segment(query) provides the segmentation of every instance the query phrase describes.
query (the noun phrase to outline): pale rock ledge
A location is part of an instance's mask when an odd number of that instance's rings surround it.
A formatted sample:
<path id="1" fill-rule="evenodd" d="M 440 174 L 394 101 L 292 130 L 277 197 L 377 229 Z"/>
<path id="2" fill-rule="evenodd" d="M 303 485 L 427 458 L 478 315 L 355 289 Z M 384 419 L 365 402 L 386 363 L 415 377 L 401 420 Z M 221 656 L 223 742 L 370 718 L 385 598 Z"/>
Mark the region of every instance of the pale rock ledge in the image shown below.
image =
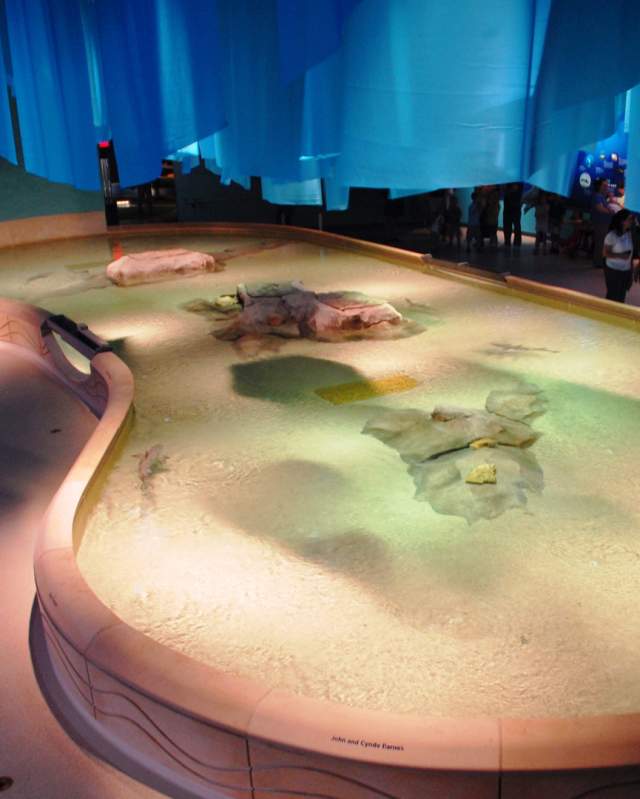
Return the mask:
<path id="1" fill-rule="evenodd" d="M 170 250 L 150 251 L 125 255 L 109 264 L 106 271 L 107 277 L 118 286 L 128 286 L 146 283 L 150 283 L 184 277 L 188 277 L 203 273 L 221 271 L 223 267 L 217 263 L 212 255 L 183 249 L 168 249 Z"/>

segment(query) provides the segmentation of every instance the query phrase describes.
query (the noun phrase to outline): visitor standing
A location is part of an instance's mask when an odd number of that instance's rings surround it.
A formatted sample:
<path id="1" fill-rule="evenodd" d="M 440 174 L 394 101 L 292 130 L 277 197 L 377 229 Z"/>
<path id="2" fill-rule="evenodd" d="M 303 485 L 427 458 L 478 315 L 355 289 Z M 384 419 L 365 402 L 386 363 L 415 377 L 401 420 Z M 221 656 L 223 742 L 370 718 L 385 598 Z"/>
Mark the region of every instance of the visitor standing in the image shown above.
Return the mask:
<path id="1" fill-rule="evenodd" d="M 532 187 L 523 198 L 525 212 L 531 208 L 535 208 L 535 234 L 534 255 L 539 254 L 541 245 L 543 254 L 547 253 L 547 238 L 549 230 L 549 212 L 550 206 L 548 193 L 536 187 Z"/>
<path id="2" fill-rule="evenodd" d="M 560 244 L 561 232 L 567 207 L 564 198 L 555 194 L 551 194 L 549 200 L 549 229 L 551 245 L 550 250 L 551 254 L 559 254 L 560 250 Z"/>
<path id="3" fill-rule="evenodd" d="M 521 225 L 521 212 L 523 188 L 522 183 L 510 183 L 505 186 L 503 197 L 503 217 L 504 247 L 510 248 L 512 234 L 514 247 L 520 247 L 522 242 Z"/>
<path id="4" fill-rule="evenodd" d="M 615 213 L 621 210 L 625 207 L 625 186 L 624 181 L 621 181 L 608 196 L 608 203 L 610 210 Z"/>
<path id="5" fill-rule="evenodd" d="M 489 238 L 491 246 L 497 247 L 497 230 L 500 208 L 500 191 L 498 186 L 485 187 L 484 196 L 484 207 L 481 219 L 482 231 L 482 236 Z"/>
<path id="6" fill-rule="evenodd" d="M 451 194 L 448 199 L 448 205 L 445 211 L 445 229 L 444 227 L 445 238 L 451 246 L 455 238 L 458 249 L 461 244 L 460 224 L 461 220 L 461 209 L 455 194 Z"/>
<path id="7" fill-rule="evenodd" d="M 471 196 L 471 202 L 468 209 L 468 223 L 466 241 L 466 249 L 468 253 L 471 248 L 472 241 L 477 250 L 481 251 L 483 248 L 483 238 L 481 226 L 481 221 L 483 206 L 482 200 L 478 191 L 474 191 Z"/>
<path id="8" fill-rule="evenodd" d="M 625 301 L 627 291 L 631 288 L 632 281 L 633 243 L 632 230 L 634 218 L 630 211 L 623 209 L 615 214 L 611 220 L 609 232 L 605 236 L 603 247 L 604 271 L 606 286 L 606 299 L 621 302 Z"/>
<path id="9" fill-rule="evenodd" d="M 608 186 L 607 181 L 603 179 L 595 180 L 594 187 L 594 191 L 591 202 L 591 219 L 593 231 L 593 266 L 601 269 L 604 265 L 603 260 L 603 249 L 604 241 L 609 229 L 614 213 L 609 207 L 608 190 Z"/>

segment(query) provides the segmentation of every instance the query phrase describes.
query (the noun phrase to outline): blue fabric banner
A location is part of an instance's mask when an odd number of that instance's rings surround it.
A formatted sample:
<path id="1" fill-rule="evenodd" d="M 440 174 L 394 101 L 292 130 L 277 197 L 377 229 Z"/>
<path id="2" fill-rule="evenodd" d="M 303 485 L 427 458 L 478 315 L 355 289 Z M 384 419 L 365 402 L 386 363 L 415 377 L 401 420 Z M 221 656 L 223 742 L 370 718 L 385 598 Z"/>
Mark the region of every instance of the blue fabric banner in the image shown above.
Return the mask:
<path id="1" fill-rule="evenodd" d="M 277 0 L 277 17 L 281 78 L 285 84 L 304 75 L 307 70 L 323 60 L 340 46 L 344 27 L 349 16 L 360 0 L 283 0 Z"/>
<path id="2" fill-rule="evenodd" d="M 4 158 L 14 164 L 17 164 L 16 152 L 9 100 L 9 92 L 12 91 L 9 84 L 9 77 L 6 70 L 5 63 L 5 59 L 1 57 L 0 52 L 0 157 Z"/>
<path id="3" fill-rule="evenodd" d="M 161 173 L 161 161 L 170 153 L 209 135 L 226 124 L 222 90 L 223 84 L 220 62 L 219 14 L 217 4 L 211 0 L 134 0 L 96 0 L 97 38 L 102 55 L 104 97 L 116 153 L 122 185 L 134 185 L 154 179 Z"/>
<path id="4" fill-rule="evenodd" d="M 6 0 L 6 12 L 13 73 L 13 82 L 17 105 L 25 169 L 51 181 L 71 184 L 80 189 L 99 189 L 96 137 L 93 121 L 90 89 L 80 10 L 81 0 Z"/>
<path id="5" fill-rule="evenodd" d="M 628 142 L 625 192 L 625 203 L 627 207 L 636 211 L 640 211 L 640 84 L 631 90 L 630 95 L 628 122 Z"/>
<path id="6" fill-rule="evenodd" d="M 305 201 L 311 181 L 324 180 L 328 207 L 343 207 L 351 187 L 389 188 L 396 197 L 410 192 L 522 180 L 565 192 L 576 151 L 613 133 L 625 92 L 640 84 L 640 3 L 630 0 L 488 0 L 380 0 L 116 0 L 5 0 L 13 76 L 0 76 L 0 155 L 11 156 L 10 124 L 1 89 L 13 80 L 27 169 L 41 176 L 89 189 L 98 186 L 95 145 L 100 138 L 113 138 L 122 185 L 136 185 L 156 178 L 167 155 L 194 159 L 186 148 L 197 143 L 200 157 L 225 180 L 249 184 L 250 175 L 262 177 L 272 198 L 276 187 L 288 184 L 287 195 Z M 640 197 L 639 151 L 631 143 L 629 155 L 628 203 Z M 594 31 L 594 20 L 604 14 L 607 20 Z"/>

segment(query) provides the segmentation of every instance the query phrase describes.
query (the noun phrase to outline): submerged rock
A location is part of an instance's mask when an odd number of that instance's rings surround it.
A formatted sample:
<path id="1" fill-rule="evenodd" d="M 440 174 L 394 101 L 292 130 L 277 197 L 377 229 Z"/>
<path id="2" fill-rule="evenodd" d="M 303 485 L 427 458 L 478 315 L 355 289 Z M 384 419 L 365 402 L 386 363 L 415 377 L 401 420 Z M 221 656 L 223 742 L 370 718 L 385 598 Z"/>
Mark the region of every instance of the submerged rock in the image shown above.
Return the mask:
<path id="1" fill-rule="evenodd" d="M 190 276 L 206 272 L 221 271 L 222 266 L 217 264 L 213 256 L 209 254 L 196 252 L 183 249 L 168 249 L 170 250 L 149 251 L 125 255 L 108 265 L 106 273 L 109 280 L 120 286 L 128 286 Z"/>
<path id="2" fill-rule="evenodd" d="M 372 435 L 397 450 L 401 457 L 409 463 L 420 462 L 449 452 L 467 447 L 480 440 L 490 440 L 496 443 L 511 446 L 525 446 L 534 442 L 539 435 L 529 425 L 482 411 L 438 406 L 431 414 L 415 409 L 397 410 L 386 410 L 367 422 L 362 432 Z"/>
<path id="3" fill-rule="evenodd" d="M 235 295 L 221 295 L 216 298 L 213 304 L 216 310 L 227 312 L 236 311 L 240 310 L 240 305 Z"/>
<path id="4" fill-rule="evenodd" d="M 236 294 L 241 305 L 246 306 L 263 298 L 272 297 L 282 297 L 300 291 L 305 291 L 302 283 L 295 281 L 290 282 L 276 283 L 272 282 L 245 284 L 238 284 Z"/>
<path id="5" fill-rule="evenodd" d="M 232 341 L 253 334 L 265 335 L 272 334 L 285 338 L 304 337 L 324 341 L 335 341 L 357 338 L 399 337 L 422 331 L 420 326 L 403 318 L 389 303 L 369 298 L 357 292 L 334 292 L 317 294 L 308 290 L 298 281 L 286 283 L 241 284 L 237 288 L 236 296 L 241 308 L 237 316 L 227 325 L 215 334 L 219 339 Z"/>
<path id="6" fill-rule="evenodd" d="M 416 486 L 416 499 L 428 501 L 436 512 L 461 516 L 471 523 L 481 518 L 495 518 L 508 509 L 526 505 L 528 492 L 541 492 L 543 485 L 543 475 L 534 455 L 528 449 L 540 435 L 524 421 L 488 411 L 439 406 L 430 413 L 415 409 L 386 410 L 367 422 L 362 433 L 372 435 L 394 449 L 407 464 Z M 487 400 L 487 407 L 494 407 L 527 417 L 544 411 L 544 397 L 535 386 L 523 386 L 510 391 L 492 392 Z"/>
<path id="7" fill-rule="evenodd" d="M 476 466 L 469 472 L 465 478 L 465 483 L 476 484 L 487 484 L 485 483 L 495 484 L 497 480 L 496 468 L 495 464 L 483 463 Z"/>
<path id="8" fill-rule="evenodd" d="M 546 400 L 541 390 L 534 385 L 525 383 L 512 390 L 494 390 L 488 395 L 485 405 L 487 411 L 514 420 L 523 420 L 544 413 L 546 406 Z"/>
<path id="9" fill-rule="evenodd" d="M 543 473 L 532 451 L 511 447 L 500 447 L 491 451 L 491 461 L 496 470 L 497 479 L 495 483 L 474 484 L 466 482 L 465 477 L 479 467 L 487 466 L 487 453 L 469 448 L 446 454 L 433 460 L 410 466 L 409 470 L 416 487 L 415 499 L 429 502 L 434 510 L 440 514 L 462 516 L 469 524 L 481 519 L 496 518 L 509 509 L 526 506 L 528 492 L 541 493 L 543 486 Z"/>
<path id="10" fill-rule="evenodd" d="M 477 449 L 485 447 L 489 447 L 492 448 L 496 446 L 497 442 L 496 440 L 491 438 L 485 437 L 472 441 L 469 446 L 473 449 Z"/>

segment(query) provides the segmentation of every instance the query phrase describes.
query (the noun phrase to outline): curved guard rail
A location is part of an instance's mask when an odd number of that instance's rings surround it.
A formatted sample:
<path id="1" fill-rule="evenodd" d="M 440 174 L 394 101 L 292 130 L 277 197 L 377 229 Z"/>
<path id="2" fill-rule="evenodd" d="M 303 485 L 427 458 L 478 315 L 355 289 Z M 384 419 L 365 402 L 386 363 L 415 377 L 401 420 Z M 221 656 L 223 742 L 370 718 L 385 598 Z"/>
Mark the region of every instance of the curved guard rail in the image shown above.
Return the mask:
<path id="1" fill-rule="evenodd" d="M 96 416 L 101 416 L 105 409 L 109 393 L 108 383 L 103 372 L 98 363 L 91 363 L 91 371 L 88 375 L 75 368 L 66 357 L 50 332 L 58 332 L 55 317 L 45 310 L 16 301 L 0 299 L 0 341 L 20 346 L 46 370 L 51 376 L 71 389 L 89 408 Z M 66 332 L 64 338 L 82 354 L 86 357 L 93 357 L 81 345 L 79 339 Z M 105 341 L 101 343 L 107 349 L 99 350 L 106 352 L 109 348 Z M 97 339 L 93 333 L 89 335 Z"/>
<path id="2" fill-rule="evenodd" d="M 62 314 L 48 316 L 41 326 L 41 333 L 44 338 L 52 332 L 56 332 L 79 352 L 89 359 L 102 352 L 112 351 L 111 345 L 90 331 L 86 323 L 77 323 Z"/>

